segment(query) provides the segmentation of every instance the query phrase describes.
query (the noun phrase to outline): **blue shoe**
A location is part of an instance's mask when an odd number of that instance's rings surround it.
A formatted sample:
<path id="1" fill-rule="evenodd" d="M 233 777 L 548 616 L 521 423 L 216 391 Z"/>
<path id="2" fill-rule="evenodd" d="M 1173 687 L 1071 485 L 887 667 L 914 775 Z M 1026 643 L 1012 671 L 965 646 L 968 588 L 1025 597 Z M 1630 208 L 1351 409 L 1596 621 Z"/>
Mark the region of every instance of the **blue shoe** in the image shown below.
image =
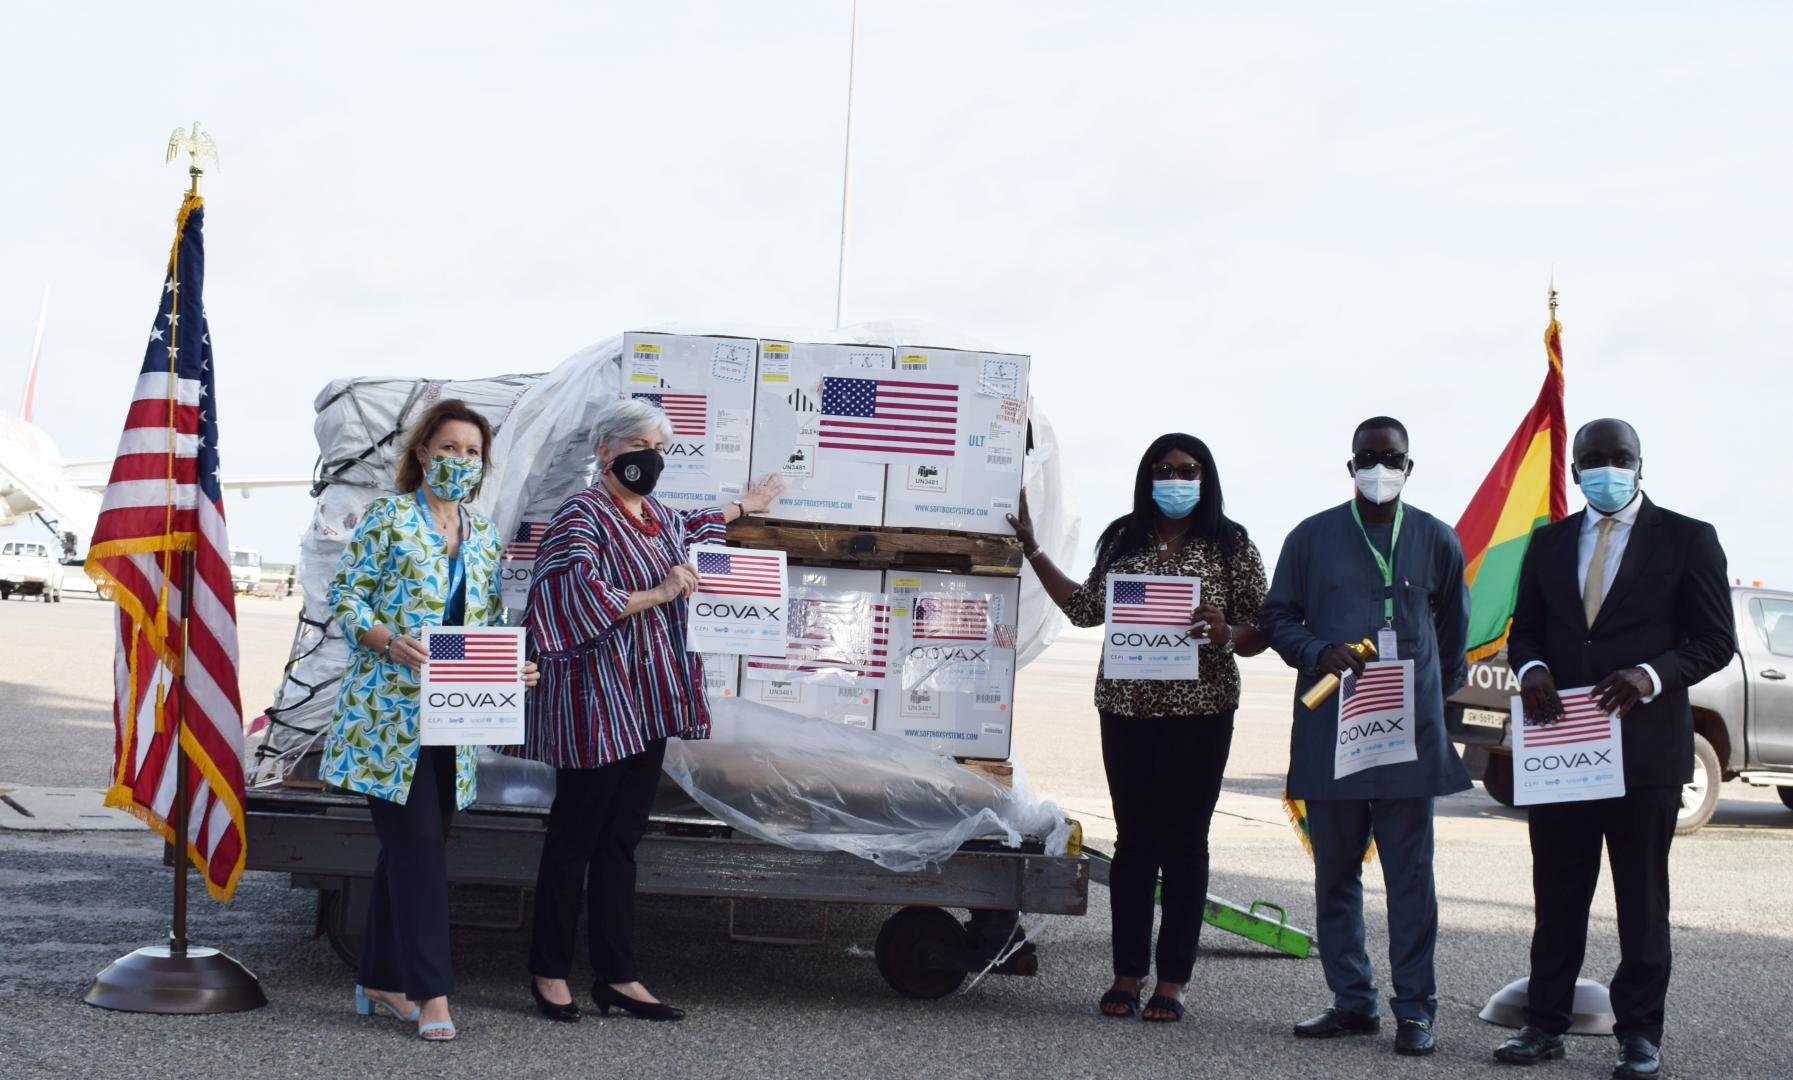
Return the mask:
<path id="1" fill-rule="evenodd" d="M 414 1006 L 408 1015 L 400 1014 L 396 1007 L 385 1001 L 369 998 L 366 994 L 363 986 L 358 984 L 355 988 L 355 997 L 354 1001 L 356 1013 L 363 1016 L 372 1015 L 375 1008 L 382 1009 L 393 1017 L 408 1022 L 415 1022 L 420 1016 L 420 1006 Z"/>
<path id="2" fill-rule="evenodd" d="M 451 1021 L 440 1021 L 420 1025 L 418 1029 L 419 1037 L 426 1041 L 448 1041 L 454 1039 L 457 1033 L 455 1026 Z"/>

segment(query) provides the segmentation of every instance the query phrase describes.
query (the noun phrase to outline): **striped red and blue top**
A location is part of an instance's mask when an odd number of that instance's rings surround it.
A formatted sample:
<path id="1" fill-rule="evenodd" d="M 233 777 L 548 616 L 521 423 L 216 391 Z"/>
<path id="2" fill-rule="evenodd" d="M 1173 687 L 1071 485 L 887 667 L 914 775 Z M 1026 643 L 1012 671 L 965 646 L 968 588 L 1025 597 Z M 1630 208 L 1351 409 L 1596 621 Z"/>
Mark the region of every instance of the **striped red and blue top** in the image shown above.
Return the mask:
<path id="1" fill-rule="evenodd" d="M 654 740 L 669 737 L 708 738 L 710 721 L 700 657 L 687 650 L 687 605 L 683 598 L 622 618 L 630 594 L 656 587 L 675 565 L 687 562 L 691 544 L 723 542 L 726 532 L 721 508 L 679 513 L 650 497 L 643 500 L 642 512 L 659 522 L 658 535 L 646 535 L 599 483 L 563 501 L 548 524 L 535 562 L 527 615 L 529 652 L 540 668 L 540 680 L 528 694 L 526 744 L 507 751 L 560 768 L 594 768 L 640 753 Z"/>

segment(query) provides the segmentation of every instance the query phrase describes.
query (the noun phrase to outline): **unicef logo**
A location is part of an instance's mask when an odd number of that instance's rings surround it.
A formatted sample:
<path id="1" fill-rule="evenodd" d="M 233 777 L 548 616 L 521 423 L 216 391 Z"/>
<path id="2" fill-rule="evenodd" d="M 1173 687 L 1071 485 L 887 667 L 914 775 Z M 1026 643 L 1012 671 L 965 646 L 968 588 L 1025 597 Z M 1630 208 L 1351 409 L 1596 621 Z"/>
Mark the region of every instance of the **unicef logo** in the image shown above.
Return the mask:
<path id="1" fill-rule="evenodd" d="M 632 464 L 625 468 L 624 479 L 630 481 L 639 480 L 642 474 L 640 466 Z"/>

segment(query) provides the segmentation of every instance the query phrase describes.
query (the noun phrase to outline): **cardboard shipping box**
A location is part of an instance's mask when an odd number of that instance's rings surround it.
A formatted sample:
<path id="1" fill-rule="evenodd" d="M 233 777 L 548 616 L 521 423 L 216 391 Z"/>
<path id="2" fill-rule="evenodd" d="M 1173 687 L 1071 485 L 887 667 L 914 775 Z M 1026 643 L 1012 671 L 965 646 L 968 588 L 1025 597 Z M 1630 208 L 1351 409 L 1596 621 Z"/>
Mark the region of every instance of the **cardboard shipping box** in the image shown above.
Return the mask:
<path id="1" fill-rule="evenodd" d="M 930 377 L 959 385 L 959 443 L 950 461 L 891 465 L 888 470 L 883 525 L 1013 535 L 1005 516 L 1014 511 L 1022 483 L 1030 359 L 1020 355 L 970 352 L 903 346 L 896 350 L 896 371 L 899 376 Z"/>
<path id="2" fill-rule="evenodd" d="M 885 590 L 891 601 L 892 669 L 877 703 L 875 730 L 907 739 L 942 754 L 963 758 L 1006 759 L 1011 753 L 1019 579 L 894 570 L 885 573 Z M 918 601 L 932 606 L 918 630 Z"/>
<path id="3" fill-rule="evenodd" d="M 804 640 L 812 642 L 825 635 L 812 630 L 806 637 L 801 617 L 794 614 L 792 625 L 793 651 L 786 659 L 742 657 L 739 693 L 743 699 L 769 705 L 802 716 L 821 718 L 868 729 L 872 727 L 879 693 L 866 677 L 853 678 L 850 672 L 884 672 L 890 661 L 889 609 L 883 598 L 883 574 L 874 570 L 790 566 L 788 570 L 793 610 L 801 600 L 830 600 L 869 596 L 874 598 L 863 616 L 867 622 L 852 628 L 864 637 L 852 637 L 855 655 L 849 660 L 826 660 L 803 657 Z M 788 669 L 807 667 L 829 670 L 827 675 Z"/>
<path id="4" fill-rule="evenodd" d="M 624 338 L 621 398 L 646 397 L 662 407 L 672 422 L 675 436 L 665 449 L 666 467 L 653 494 L 667 505 L 684 510 L 700 509 L 740 499 L 749 485 L 751 430 L 758 343 L 755 339 L 630 332 Z"/>
<path id="5" fill-rule="evenodd" d="M 772 472 L 781 473 L 787 488 L 764 515 L 769 518 L 852 525 L 879 525 L 882 520 L 887 467 L 881 464 L 838 460 L 818 461 L 821 385 L 824 375 L 857 370 L 888 372 L 894 364 L 894 350 L 881 346 L 821 344 L 761 340 L 756 384 L 751 475 L 757 478 Z"/>

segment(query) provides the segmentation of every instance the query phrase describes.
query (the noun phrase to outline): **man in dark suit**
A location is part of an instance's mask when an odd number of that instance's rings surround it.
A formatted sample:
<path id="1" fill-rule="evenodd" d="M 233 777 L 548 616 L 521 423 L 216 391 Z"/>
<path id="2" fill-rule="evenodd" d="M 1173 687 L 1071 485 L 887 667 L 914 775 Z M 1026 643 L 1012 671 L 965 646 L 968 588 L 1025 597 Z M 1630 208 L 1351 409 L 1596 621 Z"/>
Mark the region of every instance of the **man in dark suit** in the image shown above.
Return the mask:
<path id="1" fill-rule="evenodd" d="M 1525 557 L 1508 645 L 1509 659 L 1519 677 L 1526 716 L 1551 723 L 1563 715 L 1557 687 L 1591 686 L 1601 708 L 1620 715 L 1625 795 L 1618 798 L 1530 806 L 1535 916 L 1526 1025 L 1494 1050 L 1499 1061 L 1527 1065 L 1563 1056 L 1575 985 L 1584 957 L 1589 909 L 1600 873 L 1602 842 L 1610 854 L 1622 960 L 1610 983 L 1621 1054 L 1613 1075 L 1624 1080 L 1659 1076 L 1664 1004 L 1671 966 L 1668 859 L 1683 786 L 1690 778 L 1693 753 L 1688 687 L 1728 664 L 1736 648 L 1725 556 L 1712 525 L 1659 508 L 1641 493 L 1641 446 L 1634 428 L 1621 420 L 1603 419 L 1586 424 L 1574 437 L 1572 473 L 1587 499 L 1587 509 L 1535 531 Z"/>

